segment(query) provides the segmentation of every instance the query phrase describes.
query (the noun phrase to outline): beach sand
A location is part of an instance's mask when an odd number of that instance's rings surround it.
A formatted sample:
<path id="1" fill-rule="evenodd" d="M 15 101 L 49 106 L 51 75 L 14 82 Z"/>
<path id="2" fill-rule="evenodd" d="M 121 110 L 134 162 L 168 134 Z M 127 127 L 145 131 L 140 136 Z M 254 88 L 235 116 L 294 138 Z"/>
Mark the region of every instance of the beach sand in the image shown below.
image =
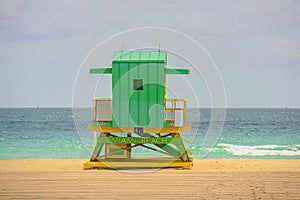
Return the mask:
<path id="1" fill-rule="evenodd" d="M 300 160 L 260 160 L 216 159 L 195 159 L 193 168 L 190 170 L 166 169 L 153 171 L 141 170 L 83 170 L 83 164 L 89 159 L 54 159 L 32 160 L 0 160 L 0 199 L 285 199 L 300 199 Z"/>

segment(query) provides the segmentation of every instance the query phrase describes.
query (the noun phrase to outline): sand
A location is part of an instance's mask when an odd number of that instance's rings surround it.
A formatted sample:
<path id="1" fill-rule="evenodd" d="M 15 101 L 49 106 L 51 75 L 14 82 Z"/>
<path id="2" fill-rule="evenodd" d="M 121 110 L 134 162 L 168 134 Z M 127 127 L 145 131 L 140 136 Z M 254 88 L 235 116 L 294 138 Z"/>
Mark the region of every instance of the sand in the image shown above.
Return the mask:
<path id="1" fill-rule="evenodd" d="M 194 168 L 190 170 L 167 169 L 154 171 L 140 170 L 129 170 L 124 171 L 116 170 L 82 170 L 83 164 L 88 159 L 46 159 L 42 160 L 0 160 L 0 199 L 285 199 L 300 199 L 300 160 L 251 160 L 211 159 L 194 160 Z"/>

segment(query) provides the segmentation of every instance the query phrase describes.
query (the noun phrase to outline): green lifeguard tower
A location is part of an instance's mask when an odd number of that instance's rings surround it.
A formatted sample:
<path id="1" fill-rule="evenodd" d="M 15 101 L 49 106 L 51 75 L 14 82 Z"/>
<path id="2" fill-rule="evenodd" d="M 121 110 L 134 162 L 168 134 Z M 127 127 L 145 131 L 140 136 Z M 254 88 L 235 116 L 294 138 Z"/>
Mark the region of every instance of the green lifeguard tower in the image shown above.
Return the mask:
<path id="1" fill-rule="evenodd" d="M 84 169 L 105 168 L 151 168 L 174 167 L 190 169 L 192 165 L 191 151 L 186 149 L 183 140 L 192 143 L 180 134 L 189 131 L 192 127 L 186 124 L 186 99 L 166 99 L 166 74 L 189 74 L 189 69 L 175 69 L 166 67 L 167 61 L 167 54 L 163 52 L 144 51 L 140 52 L 116 52 L 112 64 L 112 68 L 106 68 L 90 69 L 90 74 L 112 74 L 112 98 L 94 98 L 94 115 L 93 124 L 87 127 L 89 130 L 94 131 L 95 136 L 98 131 L 99 135 L 96 139 L 94 150 L 90 160 L 84 164 Z M 132 156 L 135 147 L 140 147 L 164 154 L 164 157 L 136 157 Z"/>

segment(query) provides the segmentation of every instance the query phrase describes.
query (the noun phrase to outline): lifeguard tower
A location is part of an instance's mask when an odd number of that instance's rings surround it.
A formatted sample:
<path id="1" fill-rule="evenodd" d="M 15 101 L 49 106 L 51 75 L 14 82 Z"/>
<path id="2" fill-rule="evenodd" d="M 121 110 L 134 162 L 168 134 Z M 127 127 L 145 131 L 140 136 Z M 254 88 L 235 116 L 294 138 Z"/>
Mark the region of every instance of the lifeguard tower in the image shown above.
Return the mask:
<path id="1" fill-rule="evenodd" d="M 164 52 L 142 51 L 144 52 L 116 52 L 113 59 L 111 68 L 106 68 L 90 69 L 90 74 L 112 74 L 112 98 L 96 98 L 93 100 L 94 104 L 94 117 L 92 125 L 88 126 L 88 129 L 100 134 L 96 140 L 94 150 L 90 160 L 84 164 L 84 169 L 119 168 L 159 168 L 172 167 L 189 169 L 192 165 L 191 151 L 185 148 L 184 141 L 192 143 L 180 134 L 189 131 L 192 127 L 186 123 L 186 109 L 187 103 L 186 99 L 166 99 L 166 75 L 184 75 L 189 74 L 189 69 L 181 69 L 167 68 L 167 54 Z M 133 153 L 136 147 L 142 147 L 162 154 L 164 156 L 158 157 L 134 157 Z"/>

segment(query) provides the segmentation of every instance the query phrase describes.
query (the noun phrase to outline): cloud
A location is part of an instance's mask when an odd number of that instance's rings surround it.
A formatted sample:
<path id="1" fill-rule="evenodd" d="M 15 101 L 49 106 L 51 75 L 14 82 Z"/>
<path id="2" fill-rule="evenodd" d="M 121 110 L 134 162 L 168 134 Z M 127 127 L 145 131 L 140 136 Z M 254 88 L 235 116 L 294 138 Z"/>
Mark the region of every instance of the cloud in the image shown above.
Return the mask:
<path id="1" fill-rule="evenodd" d="M 259 0 L 247 1 L 232 0 L 224 1 L 217 1 L 213 0 L 208 2 L 191 2 L 187 5 L 189 12 L 178 12 L 176 15 L 171 21 L 172 27 L 178 27 L 182 31 L 186 30 L 197 31 L 197 33 L 201 33 L 214 36 L 248 37 L 252 37 L 264 35 L 269 35 L 275 32 L 286 32 L 291 33 L 300 32 L 299 26 L 300 22 L 300 1 L 286 0 L 288 1 L 272 0 L 267 0 L 263 1 Z"/>
<path id="2" fill-rule="evenodd" d="M 276 40 L 271 43 L 267 49 L 267 52 L 272 56 L 277 59 L 284 59 L 288 61 L 300 61 L 300 42 L 298 41 L 291 40 L 285 39 L 279 39 L 281 40 Z"/>
<path id="3" fill-rule="evenodd" d="M 185 0 L 163 0 L 165 1 L 157 0 L 147 1 L 133 0 L 129 0 L 125 2 L 112 0 L 113 1 L 107 2 L 106 2 L 108 10 L 109 11 L 113 10 L 115 12 L 130 12 L 134 11 L 139 12 L 145 12 L 150 11 L 154 12 L 161 11 L 165 12 L 178 10 L 188 2 L 190 1 Z"/>
<path id="4" fill-rule="evenodd" d="M 0 7 L 0 24 L 1 30 L 0 34 L 2 40 L 21 40 L 25 39 L 32 40 L 59 38 L 65 37 L 71 35 L 74 30 L 70 29 L 70 25 L 75 23 L 70 21 L 66 24 L 66 20 L 72 16 L 70 11 L 66 9 L 61 5 L 55 5 L 55 3 L 50 3 L 47 1 L 36 2 L 32 1 L 2 1 Z M 78 17 L 75 16 L 73 19 Z"/>
<path id="5" fill-rule="evenodd" d="M 256 23 L 249 22 L 249 19 L 236 19 L 232 16 L 227 16 L 229 15 L 224 14 L 224 18 L 222 15 L 212 17 L 210 16 L 199 14 L 177 14 L 175 18 L 171 20 L 170 24 L 174 27 L 183 31 L 184 32 L 194 32 L 198 33 L 215 36 L 228 36 L 232 37 L 245 36 L 252 36 L 257 34 L 263 31 L 261 26 Z"/>
<path id="6" fill-rule="evenodd" d="M 159 0 L 144 2 L 146 1 L 130 0 L 129 2 L 115 1 L 97 1 L 91 0 L 87 1 L 75 0 L 59 0 L 48 1 L 22 0 L 16 1 L 12 0 L 6 1 L 0 1 L 0 39 L 5 40 L 36 40 L 62 38 L 66 38 L 89 32 L 98 31 L 101 29 L 114 29 L 114 27 L 120 31 L 132 27 L 135 21 L 146 16 L 153 15 L 152 19 L 156 19 L 155 13 L 162 13 L 177 10 L 186 2 L 182 0 L 177 0 L 173 1 L 169 0 L 161 2 Z"/>
<path id="7" fill-rule="evenodd" d="M 224 5 L 225 9 L 229 12 L 238 13 L 262 20 L 270 20 L 274 22 L 281 23 L 296 24 L 300 22 L 300 1 L 296 0 L 263 0 L 265 1 L 257 0 L 245 1 L 233 0 L 229 0 Z"/>
<path id="8" fill-rule="evenodd" d="M 105 27 L 114 16 L 113 14 L 109 15 L 105 13 L 106 8 L 104 4 L 98 1 L 92 4 L 84 1 L 74 0 L 70 1 L 66 0 L 62 1 L 21 1 L 2 1 L 0 7 L 0 39 L 13 41 L 18 40 L 41 40 L 62 39 L 72 37 L 99 29 L 99 27 Z M 120 18 L 120 23 L 128 23 L 128 19 L 124 20 Z"/>

